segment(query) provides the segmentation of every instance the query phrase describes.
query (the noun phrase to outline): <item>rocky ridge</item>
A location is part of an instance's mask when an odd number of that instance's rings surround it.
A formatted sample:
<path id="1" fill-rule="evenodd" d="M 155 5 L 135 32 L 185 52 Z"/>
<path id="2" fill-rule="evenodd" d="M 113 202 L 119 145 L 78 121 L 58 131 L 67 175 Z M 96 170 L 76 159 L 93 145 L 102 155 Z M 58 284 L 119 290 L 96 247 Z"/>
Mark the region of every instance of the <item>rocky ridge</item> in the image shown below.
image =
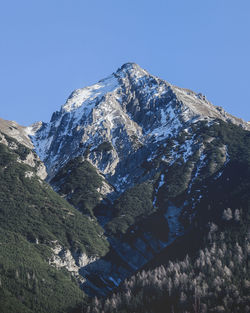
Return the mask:
<path id="1" fill-rule="evenodd" d="M 37 153 L 46 165 L 50 179 L 71 159 L 79 155 L 83 156 L 94 165 L 119 192 L 134 184 L 137 177 L 143 175 L 138 168 L 138 162 L 144 158 L 150 156 L 160 141 L 174 136 L 194 123 L 203 120 L 212 121 L 217 118 L 224 121 L 231 122 L 246 129 L 250 129 L 249 124 L 226 113 L 222 108 L 213 106 L 203 95 L 171 85 L 165 81 L 150 74 L 134 63 L 126 63 L 117 72 L 93 85 L 74 91 L 60 110 L 54 113 L 49 123 L 42 123 L 36 131 L 32 133 L 32 140 Z"/>
<path id="2" fill-rule="evenodd" d="M 43 180 L 47 177 L 47 173 L 46 168 L 44 164 L 40 159 L 33 149 L 34 147 L 30 138 L 27 133 L 27 127 L 20 126 L 20 125 L 13 121 L 8 121 L 0 118 L 0 143 L 4 144 L 9 148 L 14 151 L 19 149 L 21 144 L 28 148 L 27 151 L 23 151 L 23 158 L 18 157 L 17 162 L 29 165 L 31 168 L 35 169 L 35 172 L 38 177 Z M 33 177 L 33 172 L 27 172 L 27 177 Z M 6 137 L 13 138 L 15 139 L 10 141 Z M 21 148 L 24 150 L 26 149 Z"/>
<path id="3" fill-rule="evenodd" d="M 14 121 L 8 121 L 1 118 L 0 119 L 0 131 L 5 134 L 13 138 L 14 138 L 20 143 L 26 146 L 30 149 L 33 149 L 34 147 L 32 142 L 27 132 L 28 128 L 20 125 Z"/>

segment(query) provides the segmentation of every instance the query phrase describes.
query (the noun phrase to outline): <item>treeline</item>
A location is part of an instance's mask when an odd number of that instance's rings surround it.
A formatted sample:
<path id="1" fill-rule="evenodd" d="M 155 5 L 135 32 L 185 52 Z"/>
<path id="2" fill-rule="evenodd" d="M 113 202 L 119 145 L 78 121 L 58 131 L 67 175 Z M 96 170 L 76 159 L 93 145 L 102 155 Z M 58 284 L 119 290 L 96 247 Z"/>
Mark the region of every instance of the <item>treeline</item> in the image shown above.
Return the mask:
<path id="1" fill-rule="evenodd" d="M 210 223 L 210 229 L 207 238 L 206 247 L 200 250 L 196 257 L 191 258 L 187 255 L 183 260 L 174 262 L 169 262 L 167 266 L 161 266 L 153 270 L 143 271 L 124 282 L 119 291 L 107 299 L 101 299 L 95 298 L 87 310 L 88 313 L 113 313 L 117 312 L 122 313 L 185 313 L 230 312 L 237 313 L 250 312 L 250 263 L 249 259 L 250 253 L 250 242 L 249 223 L 240 221 L 237 210 L 236 214 L 237 218 L 233 221 L 225 217 L 228 212 L 224 212 L 224 225 L 222 225 L 223 231 L 219 231 L 217 225 Z"/>

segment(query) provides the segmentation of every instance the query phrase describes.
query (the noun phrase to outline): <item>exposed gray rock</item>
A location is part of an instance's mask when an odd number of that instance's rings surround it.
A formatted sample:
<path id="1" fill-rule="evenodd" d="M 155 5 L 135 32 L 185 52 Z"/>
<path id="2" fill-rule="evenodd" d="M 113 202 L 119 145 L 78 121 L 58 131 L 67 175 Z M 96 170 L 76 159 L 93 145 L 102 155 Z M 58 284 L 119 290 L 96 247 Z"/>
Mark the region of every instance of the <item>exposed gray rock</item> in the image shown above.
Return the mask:
<path id="1" fill-rule="evenodd" d="M 43 180 L 47 177 L 47 173 L 46 168 L 44 164 L 33 150 L 33 145 L 27 132 L 27 128 L 19 125 L 16 122 L 0 119 L 0 142 L 4 144 L 9 148 L 14 151 L 18 149 L 18 145 L 16 142 L 7 140 L 6 135 L 17 140 L 17 142 L 25 146 L 29 149 L 31 149 L 25 159 L 18 158 L 17 161 L 20 163 L 26 164 L 35 169 L 36 175 Z M 27 175 L 27 177 L 31 177 L 33 175 Z"/>
<path id="2" fill-rule="evenodd" d="M 25 127 L 21 126 L 14 121 L 8 121 L 0 118 L 0 131 L 5 134 L 13 138 L 14 138 L 20 143 L 26 146 L 30 149 L 33 149 L 34 147 L 32 142 L 27 132 L 27 127 Z"/>
<path id="3" fill-rule="evenodd" d="M 95 262 L 98 259 L 95 257 L 89 257 L 84 253 L 79 254 L 75 253 L 72 254 L 70 250 L 62 247 L 57 241 L 55 245 L 52 249 L 52 256 L 49 261 L 49 263 L 59 268 L 64 267 L 75 276 L 78 277 L 79 275 L 79 270 L 84 267 L 85 267 L 91 263 Z M 82 283 L 85 280 L 81 280 Z"/>
<path id="4" fill-rule="evenodd" d="M 221 108 L 213 106 L 205 97 L 192 91 L 174 86 L 159 78 L 152 75 L 134 63 L 127 63 L 110 76 L 94 85 L 74 91 L 60 110 L 54 113 L 50 122 L 37 125 L 33 129 L 34 135 L 32 139 L 38 154 L 46 165 L 50 180 L 55 174 L 66 162 L 75 157 L 81 155 L 85 157 L 105 176 L 109 183 L 115 187 L 118 194 L 133 185 L 143 173 L 140 162 L 151 155 L 161 141 L 169 137 L 173 137 L 181 131 L 188 128 L 190 124 L 203 120 L 211 121 L 218 119 L 231 122 L 241 126 L 246 129 L 250 129 L 249 124 L 228 114 Z M 109 143 L 111 148 L 98 149 L 103 142 Z"/>
<path id="5" fill-rule="evenodd" d="M 26 178 L 30 178 L 34 176 L 34 173 L 30 171 L 26 171 L 28 172 L 25 172 L 25 176 Z"/>

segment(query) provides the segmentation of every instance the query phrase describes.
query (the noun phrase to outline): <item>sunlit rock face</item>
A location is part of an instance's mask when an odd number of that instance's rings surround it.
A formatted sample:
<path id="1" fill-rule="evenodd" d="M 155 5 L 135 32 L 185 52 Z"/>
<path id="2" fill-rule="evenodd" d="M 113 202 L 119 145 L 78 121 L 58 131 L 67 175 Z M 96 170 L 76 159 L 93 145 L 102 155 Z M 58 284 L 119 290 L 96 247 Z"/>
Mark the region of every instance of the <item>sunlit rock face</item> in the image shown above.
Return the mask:
<path id="1" fill-rule="evenodd" d="M 9 147 L 12 151 L 18 150 L 18 147 L 20 144 L 28 148 L 29 151 L 26 156 L 22 159 L 18 158 L 17 161 L 20 163 L 26 164 L 35 169 L 36 174 L 39 178 L 43 180 L 47 177 L 47 173 L 45 165 L 34 151 L 34 147 L 29 135 L 31 131 L 31 128 L 22 126 L 14 121 L 10 121 L 6 120 L 0 118 L 0 143 L 2 143 Z M 27 177 L 32 177 L 33 174 L 27 172 Z M 8 138 L 12 138 L 15 140 L 8 140 Z"/>
<path id="2" fill-rule="evenodd" d="M 146 158 L 150 157 L 157 146 L 167 138 L 173 137 L 182 130 L 187 129 L 189 125 L 200 120 L 206 120 L 211 121 L 217 118 L 240 125 L 244 128 L 250 128 L 247 123 L 228 114 L 221 108 L 213 106 L 203 95 L 174 86 L 163 80 L 150 74 L 135 63 L 127 63 L 110 76 L 91 86 L 75 90 L 60 110 L 54 113 L 49 123 L 43 123 L 29 128 L 36 151 L 45 164 L 50 178 L 54 176 L 57 171 L 71 159 L 77 156 L 82 156 L 91 162 L 119 192 L 134 184 L 138 177 L 142 176 L 143 170 L 140 166 Z"/>

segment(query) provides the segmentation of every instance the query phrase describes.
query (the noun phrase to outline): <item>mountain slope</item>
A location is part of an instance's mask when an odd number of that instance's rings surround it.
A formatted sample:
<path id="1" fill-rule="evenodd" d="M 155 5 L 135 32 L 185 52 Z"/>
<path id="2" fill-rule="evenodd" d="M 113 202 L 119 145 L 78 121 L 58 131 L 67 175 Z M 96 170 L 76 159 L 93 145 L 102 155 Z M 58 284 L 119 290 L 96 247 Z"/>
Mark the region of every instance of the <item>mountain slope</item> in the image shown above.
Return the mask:
<path id="1" fill-rule="evenodd" d="M 123 280 L 156 258 L 158 254 L 192 229 L 198 211 L 203 205 L 207 195 L 213 195 L 213 183 L 220 180 L 225 170 L 230 162 L 234 149 L 240 152 L 242 139 L 250 128 L 249 124 L 227 113 L 220 107 L 215 107 L 202 95 L 189 90 L 174 86 L 140 68 L 137 64 L 127 63 L 110 76 L 100 81 L 95 85 L 74 91 L 60 110 L 53 114 L 50 122 L 40 124 L 30 135 L 39 157 L 45 162 L 48 173 L 48 180 L 61 195 L 85 214 L 96 217 L 104 228 L 110 247 L 108 254 L 103 258 L 81 269 L 81 275 L 88 280 L 81 286 L 90 294 L 106 294 Z M 231 149 L 232 143 L 229 138 L 232 126 L 239 138 L 235 143 L 235 147 Z M 90 173 L 85 172 L 89 167 Z M 227 201 L 223 199 L 225 206 Z"/>
<path id="2" fill-rule="evenodd" d="M 211 164 L 204 158 L 205 163 L 196 181 L 192 183 L 191 189 L 185 189 L 183 194 L 171 199 L 177 203 L 185 202 L 181 217 L 182 224 L 186 230 L 185 234 L 170 246 L 164 249 L 136 275 L 128 279 L 107 299 L 95 299 L 89 308 L 89 312 L 101 311 L 108 312 L 146 312 L 150 313 L 163 312 L 248 312 L 250 300 L 249 294 L 250 284 L 249 260 L 250 252 L 249 230 L 250 224 L 250 133 L 234 125 L 219 121 L 212 126 L 206 128 L 203 122 L 196 130 L 196 136 L 208 138 L 215 137 L 213 145 L 204 150 L 208 157 L 213 160 L 215 152 L 220 153 L 220 147 L 225 144 L 227 148 L 227 154 L 224 165 L 214 173 L 210 173 Z M 166 200 L 169 201 L 167 188 L 172 184 L 167 182 L 159 200 L 159 204 L 166 206 Z M 195 194 L 192 189 L 199 194 L 198 201 L 193 204 L 192 199 Z M 175 179 L 180 175 L 175 170 Z M 172 214 L 170 221 L 174 218 Z"/>
<path id="3" fill-rule="evenodd" d="M 22 145 L 14 139 L 0 132 L 0 273 L 0 310 L 6 313 L 21 312 L 66 312 L 82 301 L 83 294 L 79 287 L 80 278 L 78 272 L 80 265 L 87 264 L 106 253 L 109 245 L 102 235 L 103 231 L 94 220 L 90 221 L 88 217 L 81 214 L 53 191 L 50 186 L 37 176 L 37 170 L 41 165 L 39 159 L 34 159 L 32 168 L 32 162 L 26 163 L 27 157 L 33 154 L 30 149 Z M 59 269 L 66 265 L 73 276 L 67 271 Z"/>
<path id="4" fill-rule="evenodd" d="M 235 312 L 233 313 L 249 312 L 250 295 L 249 297 L 250 284 L 249 265 L 250 246 L 248 230 L 250 220 L 248 215 L 247 222 L 242 220 L 246 218 L 245 212 L 238 215 L 237 211 L 233 211 L 232 218 L 219 227 L 215 224 L 211 223 L 207 230 L 207 234 L 202 239 L 206 239 L 201 248 L 195 255 L 190 254 L 183 257 L 166 262 L 166 257 L 161 266 L 148 270 L 144 270 L 124 282 L 116 292 L 106 299 L 95 299 L 88 308 L 89 312 L 127 312 L 163 313 L 180 312 Z M 196 236 L 200 235 L 197 231 Z"/>

